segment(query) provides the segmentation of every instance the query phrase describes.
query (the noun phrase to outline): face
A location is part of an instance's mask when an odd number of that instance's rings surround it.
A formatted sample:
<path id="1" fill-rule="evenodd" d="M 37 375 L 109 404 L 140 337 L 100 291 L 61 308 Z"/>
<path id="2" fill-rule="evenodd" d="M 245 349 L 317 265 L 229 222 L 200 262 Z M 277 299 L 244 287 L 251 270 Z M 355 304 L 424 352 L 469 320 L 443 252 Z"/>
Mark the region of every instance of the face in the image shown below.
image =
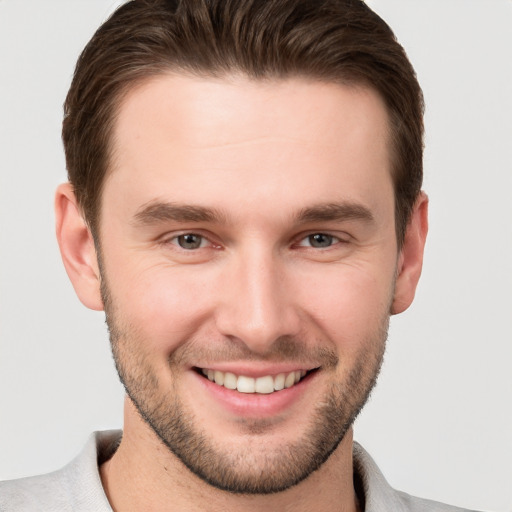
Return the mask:
<path id="1" fill-rule="evenodd" d="M 129 395 L 139 413 L 171 451 L 196 474 L 214 486 L 238 493 L 270 493 L 291 487 L 322 465 L 342 440 L 373 386 L 382 360 L 397 266 L 397 250 L 386 107 L 372 90 L 302 80 L 254 81 L 240 77 L 204 79 L 166 74 L 131 91 L 122 104 L 116 126 L 114 163 L 104 187 L 100 225 L 102 290 L 117 368 Z"/>

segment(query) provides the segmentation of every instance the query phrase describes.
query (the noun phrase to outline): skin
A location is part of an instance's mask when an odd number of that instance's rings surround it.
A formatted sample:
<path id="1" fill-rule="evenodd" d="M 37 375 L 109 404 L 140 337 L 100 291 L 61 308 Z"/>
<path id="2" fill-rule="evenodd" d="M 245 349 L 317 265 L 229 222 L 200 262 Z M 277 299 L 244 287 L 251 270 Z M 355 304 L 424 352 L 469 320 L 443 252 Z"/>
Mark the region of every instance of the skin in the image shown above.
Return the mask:
<path id="1" fill-rule="evenodd" d="M 56 193 L 57 234 L 66 269 L 80 299 L 89 309 L 106 309 L 119 371 L 132 396 L 126 400 L 124 434 L 119 450 L 101 469 L 102 482 L 114 510 L 166 510 L 170 502 L 175 510 L 358 510 L 352 479 L 352 419 L 374 383 L 383 352 L 389 315 L 403 311 L 411 304 L 421 271 L 423 250 L 427 229 L 427 199 L 423 193 L 418 197 L 401 251 L 396 242 L 387 114 L 384 104 L 373 90 L 303 80 L 255 81 L 239 76 L 210 79 L 168 74 L 146 82 L 129 93 L 122 104 L 116 126 L 113 164 L 103 191 L 100 227 L 102 274 L 90 232 L 80 214 L 70 184 L 63 184 Z M 170 414 L 177 409 L 195 431 L 202 431 L 217 457 L 225 457 L 239 474 L 254 480 L 261 472 L 276 471 L 288 461 L 285 448 L 305 446 L 324 418 L 319 406 L 333 393 L 349 411 L 346 418 L 348 431 L 341 441 L 332 439 L 333 454 L 316 470 L 294 486 L 273 494 L 237 494 L 217 489 L 185 468 L 138 412 Z M 284 404 L 276 403 L 274 395 L 242 395 L 220 400 L 213 385 L 195 371 L 196 366 L 258 376 L 291 369 L 317 369 Z M 168 205 L 207 209 L 216 216 L 194 218 Z M 190 250 L 179 246 L 187 232 L 199 235 L 200 247 Z M 314 247 L 312 235 L 320 233 L 329 236 L 326 247 Z"/>

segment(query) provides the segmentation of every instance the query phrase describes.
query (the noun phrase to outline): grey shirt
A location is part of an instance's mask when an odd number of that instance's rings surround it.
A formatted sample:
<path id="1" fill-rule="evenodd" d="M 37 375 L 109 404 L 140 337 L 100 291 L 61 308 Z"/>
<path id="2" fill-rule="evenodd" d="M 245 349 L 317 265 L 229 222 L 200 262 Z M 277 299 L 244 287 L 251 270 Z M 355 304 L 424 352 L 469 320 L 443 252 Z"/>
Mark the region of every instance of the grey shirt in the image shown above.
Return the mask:
<path id="1" fill-rule="evenodd" d="M 113 512 L 102 487 L 98 468 L 101 463 L 109 459 L 115 451 L 121 438 L 121 431 L 105 431 L 92 434 L 82 452 L 71 462 L 62 469 L 48 474 L 8 481 L 0 482 L 0 512 L 28 512 L 41 511 L 64 512 Z M 364 505 L 365 512 L 471 512 L 465 509 L 456 508 L 433 501 L 416 498 L 391 488 L 371 457 L 359 444 L 354 443 L 354 479 L 360 500 Z"/>

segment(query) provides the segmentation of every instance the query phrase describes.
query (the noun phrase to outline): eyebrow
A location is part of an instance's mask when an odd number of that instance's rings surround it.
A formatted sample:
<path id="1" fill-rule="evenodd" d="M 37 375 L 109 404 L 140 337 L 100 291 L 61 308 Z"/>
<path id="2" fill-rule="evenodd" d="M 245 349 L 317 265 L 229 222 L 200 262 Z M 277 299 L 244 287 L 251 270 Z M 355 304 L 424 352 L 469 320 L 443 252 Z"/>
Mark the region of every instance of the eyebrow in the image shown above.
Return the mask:
<path id="1" fill-rule="evenodd" d="M 149 225 L 157 223 L 169 221 L 180 222 L 220 222 L 224 220 L 225 216 L 218 210 L 206 207 L 156 201 L 145 205 L 134 215 L 135 223 L 141 225 Z"/>
<path id="2" fill-rule="evenodd" d="M 303 209 L 297 214 L 297 223 L 308 223 L 332 221 L 336 221 L 361 220 L 370 223 L 375 220 L 371 210 L 362 204 L 350 202 L 345 202 L 341 203 L 330 203 L 317 205 Z"/>
<path id="3" fill-rule="evenodd" d="M 193 222 L 226 223 L 226 216 L 217 209 L 207 207 L 167 202 L 155 201 L 144 205 L 134 216 L 135 223 L 144 226 L 164 222 Z M 370 209 L 360 203 L 344 202 L 342 203 L 329 203 L 316 205 L 301 209 L 295 217 L 295 222 L 299 224 L 313 223 L 317 222 L 359 220 L 370 222 L 374 222 L 374 217 Z"/>

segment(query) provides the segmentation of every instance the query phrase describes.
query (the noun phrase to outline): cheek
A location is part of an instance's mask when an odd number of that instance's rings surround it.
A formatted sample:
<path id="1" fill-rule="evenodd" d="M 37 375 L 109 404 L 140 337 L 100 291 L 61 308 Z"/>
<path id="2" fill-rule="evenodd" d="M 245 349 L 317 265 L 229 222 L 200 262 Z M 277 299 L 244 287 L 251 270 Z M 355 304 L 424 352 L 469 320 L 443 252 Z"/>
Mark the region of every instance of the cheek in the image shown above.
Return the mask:
<path id="1" fill-rule="evenodd" d="M 359 348 L 360 344 L 374 337 L 388 316 L 393 293 L 393 272 L 379 273 L 360 266 L 348 266 L 331 267 L 328 271 L 320 272 L 308 279 L 303 277 L 303 282 L 311 283 L 296 294 L 302 297 L 304 307 L 317 325 L 328 334 L 331 339 L 338 344 L 342 344 L 347 350 Z"/>
<path id="2" fill-rule="evenodd" d="M 208 316 L 209 302 L 208 284 L 211 280 L 197 272 L 185 271 L 164 264 L 151 267 L 134 266 L 131 270 L 119 268 L 109 276 L 109 283 L 116 307 L 117 316 L 132 332 L 136 332 L 144 339 L 144 343 L 152 346 L 158 352 L 170 352 L 188 340 Z"/>

